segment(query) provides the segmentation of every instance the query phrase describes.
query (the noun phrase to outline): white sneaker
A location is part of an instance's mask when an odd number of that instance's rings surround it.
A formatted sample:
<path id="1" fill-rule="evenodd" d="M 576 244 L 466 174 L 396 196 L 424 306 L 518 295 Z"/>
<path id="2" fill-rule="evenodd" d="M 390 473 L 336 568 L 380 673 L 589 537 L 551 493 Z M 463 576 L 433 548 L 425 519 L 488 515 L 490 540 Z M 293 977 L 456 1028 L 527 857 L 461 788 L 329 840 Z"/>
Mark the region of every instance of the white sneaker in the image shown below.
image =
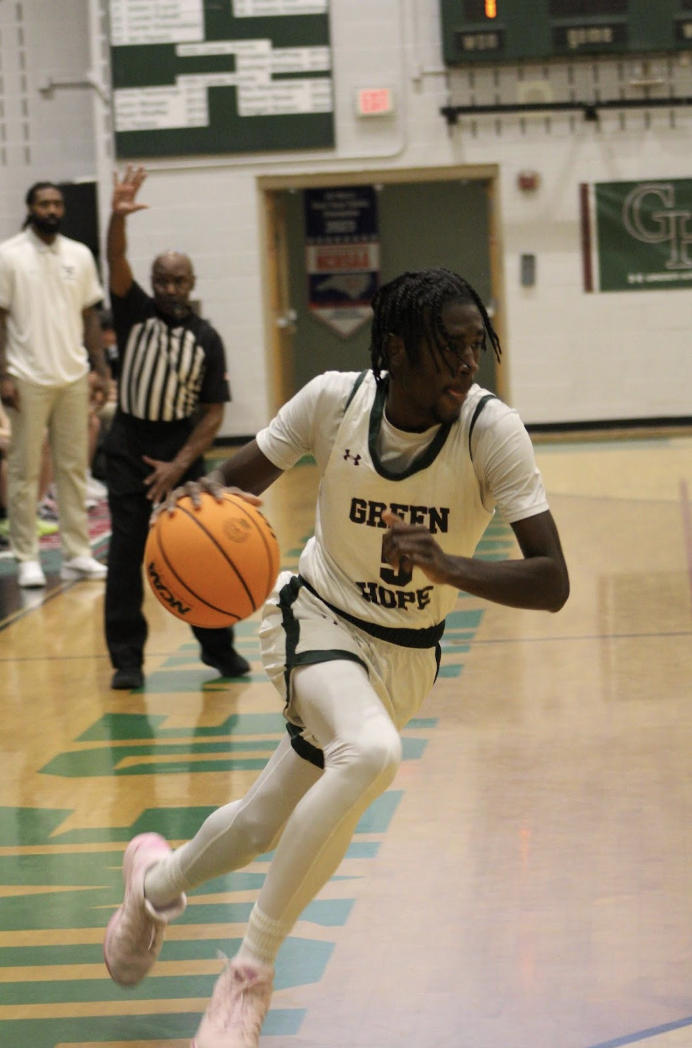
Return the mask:
<path id="1" fill-rule="evenodd" d="M 108 491 L 107 487 L 90 473 L 87 473 L 87 480 L 86 490 L 87 494 L 87 500 L 94 500 L 98 501 L 103 500 L 107 497 Z"/>
<path id="2" fill-rule="evenodd" d="M 78 556 L 64 562 L 60 571 L 60 577 L 65 580 L 73 580 L 77 579 L 90 580 L 96 580 L 105 579 L 107 572 L 107 567 L 91 556 Z"/>
<path id="3" fill-rule="evenodd" d="M 25 561 L 18 564 L 18 582 L 20 587 L 29 588 L 38 588 L 46 586 L 46 578 L 38 561 Z"/>

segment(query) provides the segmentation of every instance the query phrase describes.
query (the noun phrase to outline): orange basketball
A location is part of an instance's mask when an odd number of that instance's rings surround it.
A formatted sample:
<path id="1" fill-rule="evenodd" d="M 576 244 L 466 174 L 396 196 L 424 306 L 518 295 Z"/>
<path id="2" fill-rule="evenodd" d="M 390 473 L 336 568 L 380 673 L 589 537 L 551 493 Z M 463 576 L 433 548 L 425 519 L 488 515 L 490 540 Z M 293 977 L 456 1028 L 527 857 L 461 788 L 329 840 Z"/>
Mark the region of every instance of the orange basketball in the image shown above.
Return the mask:
<path id="1" fill-rule="evenodd" d="M 195 507 L 189 495 L 179 499 L 173 514 L 163 509 L 150 529 L 145 550 L 145 573 L 153 592 L 162 605 L 175 616 L 195 626 L 210 628 L 230 626 L 249 616 L 262 605 L 273 588 L 279 569 L 279 547 L 272 528 L 259 510 L 238 496 L 225 492 L 220 503 L 209 493 L 202 493 L 200 507 Z"/>

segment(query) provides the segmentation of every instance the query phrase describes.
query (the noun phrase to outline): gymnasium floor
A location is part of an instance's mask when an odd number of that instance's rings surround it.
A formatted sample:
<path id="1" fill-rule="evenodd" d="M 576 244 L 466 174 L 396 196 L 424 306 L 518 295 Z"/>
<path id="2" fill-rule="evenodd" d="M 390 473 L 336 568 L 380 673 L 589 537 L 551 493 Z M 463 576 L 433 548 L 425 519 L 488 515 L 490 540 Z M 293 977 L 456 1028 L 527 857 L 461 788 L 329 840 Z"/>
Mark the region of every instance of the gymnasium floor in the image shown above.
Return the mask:
<path id="1" fill-rule="evenodd" d="M 343 867 L 301 919 L 281 954 L 275 996 L 262 1041 L 272 1048 L 692 1048 L 692 436 L 542 445 L 536 450 L 572 572 L 572 597 L 558 616 L 499 608 L 463 595 L 448 621 L 440 679 L 420 715 L 405 731 L 405 760 L 394 786 L 365 814 Z M 183 919 L 172 927 L 155 973 L 134 991 L 120 990 L 109 980 L 101 959 L 102 930 L 120 899 L 121 853 L 133 833 L 156 828 L 177 842 L 188 838 L 208 811 L 245 791 L 281 737 L 281 707 L 259 664 L 256 617 L 239 627 L 239 647 L 254 664 L 250 679 L 228 683 L 198 662 L 192 636 L 151 599 L 146 689 L 114 694 L 101 630 L 102 583 L 60 584 L 53 570 L 46 597 L 18 593 L 11 561 L 0 565 L 0 669 L 2 704 L 0 807 L 0 1045 L 15 1048 L 185 1046 L 193 1033 L 221 965 L 216 950 L 233 951 L 267 867 L 266 858 L 195 893 Z M 281 539 L 284 566 L 292 567 L 311 528 L 316 471 L 308 464 L 283 477 L 264 506 Z M 479 555 L 496 558 L 516 555 L 511 531 L 499 520 L 487 531 Z"/>

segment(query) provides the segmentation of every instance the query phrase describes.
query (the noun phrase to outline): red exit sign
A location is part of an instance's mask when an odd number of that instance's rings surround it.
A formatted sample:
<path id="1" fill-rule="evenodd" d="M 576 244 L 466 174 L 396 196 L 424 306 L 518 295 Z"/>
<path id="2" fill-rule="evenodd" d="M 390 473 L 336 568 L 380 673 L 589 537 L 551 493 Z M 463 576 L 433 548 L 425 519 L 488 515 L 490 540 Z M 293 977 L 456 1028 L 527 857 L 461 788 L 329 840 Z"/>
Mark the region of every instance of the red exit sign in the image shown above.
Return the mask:
<path id="1" fill-rule="evenodd" d="M 358 90 L 356 96 L 356 109 L 358 114 L 362 116 L 372 116 L 388 114 L 392 112 L 394 107 L 393 93 L 391 89 L 382 87 L 383 88 L 370 88 Z"/>

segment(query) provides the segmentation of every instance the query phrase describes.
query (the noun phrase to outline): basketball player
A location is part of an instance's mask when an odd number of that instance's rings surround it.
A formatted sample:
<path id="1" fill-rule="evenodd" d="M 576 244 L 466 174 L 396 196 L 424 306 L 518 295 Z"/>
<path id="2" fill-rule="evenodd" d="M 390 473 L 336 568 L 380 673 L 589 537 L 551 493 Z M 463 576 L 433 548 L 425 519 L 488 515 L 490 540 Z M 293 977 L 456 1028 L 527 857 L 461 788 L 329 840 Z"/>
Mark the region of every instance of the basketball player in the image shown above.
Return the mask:
<path id="1" fill-rule="evenodd" d="M 244 490 L 250 502 L 306 453 L 314 454 L 321 477 L 314 536 L 303 550 L 297 575 L 282 573 L 264 611 L 260 635 L 264 667 L 284 700 L 288 733 L 247 795 L 213 812 L 191 842 L 173 852 L 158 834 L 134 837 L 124 856 L 125 900 L 108 925 L 105 958 L 114 981 L 133 985 L 144 977 L 158 956 L 166 924 L 184 910 L 187 891 L 276 849 L 239 951 L 221 975 L 193 1043 L 196 1048 L 255 1048 L 270 1001 L 275 956 L 299 915 L 338 868 L 363 811 L 393 782 L 401 757 L 399 730 L 418 710 L 436 678 L 445 616 L 455 605 L 459 590 L 506 605 L 557 612 L 569 596 L 568 572 L 528 435 L 515 412 L 474 384 L 480 353 L 489 341 L 499 358 L 500 343 L 477 293 L 462 278 L 444 269 L 405 273 L 381 288 L 374 298 L 370 372 L 360 375 L 329 372 L 311 381 L 252 442 L 201 483 L 186 489 L 198 499 L 201 486 L 220 497 L 222 485 Z M 512 527 L 524 558 L 500 563 L 471 559 L 496 505 Z M 171 511 L 184 488 L 168 499 Z"/>

